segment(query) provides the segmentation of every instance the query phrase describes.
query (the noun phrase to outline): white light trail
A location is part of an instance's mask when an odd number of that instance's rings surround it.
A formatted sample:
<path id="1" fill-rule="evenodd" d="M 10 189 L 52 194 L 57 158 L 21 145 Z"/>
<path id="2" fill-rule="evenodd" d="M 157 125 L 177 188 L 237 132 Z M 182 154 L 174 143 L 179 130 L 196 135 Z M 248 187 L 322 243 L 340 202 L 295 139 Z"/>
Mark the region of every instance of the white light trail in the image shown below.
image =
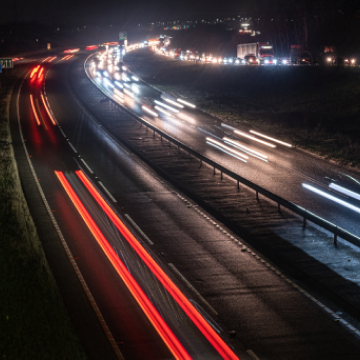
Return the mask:
<path id="1" fill-rule="evenodd" d="M 310 185 L 306 184 L 303 183 L 302 186 L 309 190 L 322 196 L 337 203 L 346 207 L 358 213 L 360 213 L 360 208 L 359 208 L 348 203 L 347 202 L 340 199 L 327 193 L 316 188 Z"/>
<path id="2" fill-rule="evenodd" d="M 331 188 L 339 192 L 349 196 L 355 199 L 360 200 L 360 194 L 354 192 L 338 185 L 333 183 L 332 183 L 328 186 Z"/>
<path id="3" fill-rule="evenodd" d="M 243 159 L 248 159 L 248 156 L 245 155 L 223 144 L 218 141 L 215 140 L 208 137 L 206 139 L 207 142 L 210 142 L 217 145 L 219 147 L 226 150 L 231 153 L 234 154 L 239 157 Z"/>
<path id="4" fill-rule="evenodd" d="M 155 100 L 154 102 L 159 105 L 166 108 L 171 111 L 175 113 L 177 113 L 180 111 L 178 110 L 173 108 L 159 101 Z"/>
<path id="5" fill-rule="evenodd" d="M 128 90 L 129 89 L 124 89 L 124 92 L 129 96 L 133 98 L 136 98 L 135 94 Z"/>
<path id="6" fill-rule="evenodd" d="M 180 108 L 184 108 L 184 106 L 175 102 L 175 101 L 165 98 L 163 98 L 163 100 L 170 103 L 175 106 Z"/>
<path id="7" fill-rule="evenodd" d="M 172 116 L 171 114 L 160 107 L 158 106 L 153 107 L 158 110 L 160 112 L 168 116 Z"/>
<path id="8" fill-rule="evenodd" d="M 292 146 L 291 144 L 287 143 L 281 141 L 270 137 L 265 135 L 252 130 L 250 130 L 250 133 L 252 133 L 259 136 L 275 142 L 280 144 L 291 148 Z"/>
<path id="9" fill-rule="evenodd" d="M 247 161 L 227 151 L 221 147 L 209 141 L 206 141 L 206 143 L 222 151 L 227 154 L 236 158 L 237 159 L 242 161 L 246 163 Z"/>
<path id="10" fill-rule="evenodd" d="M 132 76 L 132 79 L 135 81 L 139 81 L 139 78 L 135 77 L 137 76 Z"/>
<path id="11" fill-rule="evenodd" d="M 118 88 L 123 89 L 124 88 L 123 84 L 119 83 L 121 82 L 115 81 L 114 83 Z"/>
<path id="12" fill-rule="evenodd" d="M 142 109 L 147 112 L 153 116 L 158 117 L 158 114 L 155 112 L 151 110 L 145 106 L 142 106 Z"/>
<path id="13" fill-rule="evenodd" d="M 269 158 L 267 156 L 261 153 L 251 149 L 233 140 L 226 137 L 224 137 L 223 140 L 227 143 L 236 147 L 243 151 L 244 151 L 250 155 L 254 156 L 262 160 L 267 161 L 269 161 L 265 159 Z"/>
<path id="14" fill-rule="evenodd" d="M 250 139 L 256 141 L 272 148 L 274 148 L 277 146 L 269 143 L 256 138 L 246 133 L 242 132 L 238 130 L 235 130 L 234 132 L 239 135 Z"/>
<path id="15" fill-rule="evenodd" d="M 177 99 L 177 101 L 182 103 L 192 108 L 196 108 L 197 107 L 193 104 L 187 102 L 181 99 Z"/>

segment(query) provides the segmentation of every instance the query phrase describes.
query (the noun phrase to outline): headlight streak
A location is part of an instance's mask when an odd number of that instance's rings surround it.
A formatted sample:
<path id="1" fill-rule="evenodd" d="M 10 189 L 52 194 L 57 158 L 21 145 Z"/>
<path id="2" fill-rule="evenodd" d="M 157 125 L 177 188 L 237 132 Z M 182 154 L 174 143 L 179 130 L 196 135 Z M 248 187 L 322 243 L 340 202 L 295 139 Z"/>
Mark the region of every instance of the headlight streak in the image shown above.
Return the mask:
<path id="1" fill-rule="evenodd" d="M 124 103 L 124 99 L 118 95 L 116 94 L 112 95 L 114 96 L 114 99 L 118 101 L 122 104 Z"/>
<path id="2" fill-rule="evenodd" d="M 168 105 L 161 102 L 157 100 L 154 100 L 155 103 L 161 106 L 166 108 L 174 113 L 178 113 L 180 111 L 178 110 L 173 108 Z"/>
<path id="3" fill-rule="evenodd" d="M 142 106 L 142 109 L 146 112 L 155 117 L 158 117 L 158 114 L 147 107 L 146 106 Z"/>
<path id="4" fill-rule="evenodd" d="M 332 183 L 328 186 L 331 188 L 339 192 L 349 196 L 355 199 L 360 200 L 360 194 L 354 192 L 338 185 L 333 183 Z"/>
<path id="5" fill-rule="evenodd" d="M 137 82 L 138 80 L 139 82 L 139 78 L 135 77 L 137 76 L 132 76 L 132 79 Z"/>
<path id="6" fill-rule="evenodd" d="M 93 219 L 88 212 L 83 204 L 78 197 L 63 173 L 59 171 L 55 171 L 56 175 L 76 209 L 108 259 L 121 278 L 128 289 L 142 310 L 163 340 L 173 355 L 178 359 L 191 359 L 190 355 L 187 352 L 168 326 L 154 306 L 136 281 L 130 273 L 125 265 L 117 255 L 115 251 L 98 227 Z"/>
<path id="7" fill-rule="evenodd" d="M 47 113 L 50 119 L 54 126 L 55 124 L 56 126 L 56 123 L 53 117 L 50 112 L 50 110 L 49 110 L 44 98 L 43 94 L 40 95 L 44 106 Z"/>
<path id="8" fill-rule="evenodd" d="M 224 359 L 229 360 L 238 360 L 238 358 L 224 341 L 220 337 L 212 327 L 206 321 L 196 309 L 172 281 L 157 263 L 146 251 L 140 243 L 101 196 L 92 184 L 81 170 L 75 172 L 76 173 L 85 186 L 116 227 L 152 272 L 178 304 L 179 305 L 207 339 Z"/>
<path id="9" fill-rule="evenodd" d="M 248 156 L 240 153 L 237 151 L 225 145 L 220 142 L 207 137 L 206 140 L 207 143 L 215 144 L 215 145 L 223 150 L 225 150 L 232 155 L 237 157 L 241 160 L 245 162 L 247 162 L 247 161 L 243 159 L 248 159 Z"/>
<path id="10" fill-rule="evenodd" d="M 122 97 L 124 96 L 123 93 L 118 90 L 119 89 L 114 88 L 113 91 L 115 95 Z"/>
<path id="11" fill-rule="evenodd" d="M 172 115 L 172 114 L 169 113 L 162 108 L 158 106 L 154 106 L 154 108 L 158 110 L 160 112 L 168 116 L 174 117 Z"/>
<path id="12" fill-rule="evenodd" d="M 206 142 L 206 143 L 214 147 L 231 156 L 246 163 L 247 161 L 229 152 L 225 150 L 221 147 L 211 142 L 207 141 Z"/>
<path id="13" fill-rule="evenodd" d="M 257 132 L 252 130 L 250 130 L 250 133 L 254 134 L 261 137 L 266 138 L 268 140 L 270 140 L 285 146 L 292 148 L 292 145 L 288 143 L 286 143 L 284 142 L 273 138 Z"/>
<path id="14" fill-rule="evenodd" d="M 309 190 L 337 203 L 354 211 L 358 213 L 360 213 L 360 208 L 348 203 L 347 202 L 336 197 L 325 192 L 310 185 L 303 183 L 302 186 Z"/>
<path id="15" fill-rule="evenodd" d="M 224 137 L 223 140 L 227 143 L 236 147 L 243 151 L 244 151 L 250 155 L 260 159 L 266 162 L 268 162 L 267 158 L 268 158 L 267 156 L 263 154 L 249 148 L 233 140 L 226 137 Z"/>
<path id="16" fill-rule="evenodd" d="M 127 89 L 125 87 L 123 91 L 125 92 L 123 93 L 125 93 L 129 96 L 135 99 L 136 99 L 136 95 Z"/>
<path id="17" fill-rule="evenodd" d="M 163 100 L 179 108 L 184 108 L 184 106 L 180 104 L 175 102 L 175 101 L 165 98 L 162 98 Z"/>
<path id="18" fill-rule="evenodd" d="M 238 130 L 234 130 L 234 134 L 235 133 L 239 135 L 250 139 L 256 141 L 272 148 L 276 148 L 276 145 L 272 144 L 269 143 L 256 138 L 248 134 Z"/>
<path id="19" fill-rule="evenodd" d="M 124 85 L 117 81 L 114 82 L 114 83 L 118 88 L 123 89 L 124 87 Z"/>
<path id="20" fill-rule="evenodd" d="M 177 101 L 192 108 L 196 108 L 197 107 L 193 104 L 187 102 L 181 99 L 177 99 Z"/>
<path id="21" fill-rule="evenodd" d="M 41 123 L 40 121 L 34 105 L 33 96 L 34 95 L 30 94 L 30 101 L 33 113 L 35 117 L 37 124 L 38 125 L 39 125 L 40 127 Z"/>

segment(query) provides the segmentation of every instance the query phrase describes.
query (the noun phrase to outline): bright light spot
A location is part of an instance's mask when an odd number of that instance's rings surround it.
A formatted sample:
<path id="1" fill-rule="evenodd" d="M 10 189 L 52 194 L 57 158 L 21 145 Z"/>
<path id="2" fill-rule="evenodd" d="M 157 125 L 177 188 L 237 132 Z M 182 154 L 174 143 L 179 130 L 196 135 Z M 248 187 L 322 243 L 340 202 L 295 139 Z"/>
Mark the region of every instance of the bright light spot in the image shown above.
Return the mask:
<path id="1" fill-rule="evenodd" d="M 128 90 L 129 89 L 124 89 L 124 93 L 125 93 L 129 96 L 133 98 L 136 98 L 135 94 Z"/>
<path id="2" fill-rule="evenodd" d="M 122 70 L 125 71 L 128 69 L 124 66 L 122 66 Z"/>
<path id="3" fill-rule="evenodd" d="M 302 186 L 309 190 L 335 202 L 348 208 L 356 212 L 360 213 L 360 208 L 359 208 L 348 203 L 347 202 L 340 199 L 316 188 L 310 185 L 306 184 L 303 183 Z"/>
<path id="4" fill-rule="evenodd" d="M 158 114 L 155 112 L 151 110 L 147 107 L 146 106 L 142 106 L 142 109 L 153 116 L 158 117 Z"/>
<path id="5" fill-rule="evenodd" d="M 250 139 L 256 141 L 272 148 L 274 148 L 277 146 L 272 144 L 271 144 L 256 138 L 252 136 L 238 130 L 235 130 L 234 132 L 239 135 Z"/>
<path id="6" fill-rule="evenodd" d="M 117 81 L 114 82 L 114 83 L 118 88 L 123 89 L 124 88 L 123 84 Z"/>
<path id="7" fill-rule="evenodd" d="M 177 101 L 183 103 L 183 104 L 188 106 L 192 108 L 196 108 L 196 107 L 195 105 L 185 101 L 181 99 L 177 99 Z"/>
<path id="8" fill-rule="evenodd" d="M 132 76 L 132 79 L 135 81 L 139 81 L 139 78 L 135 77 L 137 76 Z"/>
<path id="9" fill-rule="evenodd" d="M 109 73 L 106 71 L 104 71 L 103 74 L 105 77 L 109 77 Z"/>
<path id="10" fill-rule="evenodd" d="M 265 60 L 264 63 L 267 64 L 270 62 L 267 60 Z"/>
<path id="11" fill-rule="evenodd" d="M 331 188 L 339 192 L 349 196 L 358 200 L 360 200 L 360 194 L 356 193 L 338 185 L 336 184 L 332 183 L 328 186 Z"/>
<path id="12" fill-rule="evenodd" d="M 166 108 L 171 111 L 175 113 L 177 113 L 180 111 L 178 110 L 173 108 L 159 101 L 155 100 L 154 102 L 159 105 Z"/>
<path id="13" fill-rule="evenodd" d="M 287 143 L 281 141 L 267 136 L 252 130 L 250 130 L 250 133 L 252 133 L 256 135 L 267 139 L 278 143 L 280 144 L 291 148 L 292 146 L 291 144 Z"/>

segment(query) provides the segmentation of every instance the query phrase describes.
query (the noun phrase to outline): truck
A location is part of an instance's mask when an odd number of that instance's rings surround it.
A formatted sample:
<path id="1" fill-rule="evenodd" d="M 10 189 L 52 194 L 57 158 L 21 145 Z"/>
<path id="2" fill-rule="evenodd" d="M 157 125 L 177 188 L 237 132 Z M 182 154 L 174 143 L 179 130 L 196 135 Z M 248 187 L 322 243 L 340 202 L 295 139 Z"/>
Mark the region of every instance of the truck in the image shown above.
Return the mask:
<path id="1" fill-rule="evenodd" d="M 311 65 L 312 61 L 311 54 L 306 50 L 305 46 L 300 44 L 301 45 L 291 45 L 290 50 L 290 60 L 291 64 L 298 64 Z"/>
<path id="2" fill-rule="evenodd" d="M 258 43 L 237 44 L 237 58 L 246 61 L 247 57 L 251 56 L 256 58 L 256 62 L 259 64 L 276 64 L 276 60 L 274 58 L 274 51 L 273 46 L 268 43 L 270 42 L 256 42 Z"/>

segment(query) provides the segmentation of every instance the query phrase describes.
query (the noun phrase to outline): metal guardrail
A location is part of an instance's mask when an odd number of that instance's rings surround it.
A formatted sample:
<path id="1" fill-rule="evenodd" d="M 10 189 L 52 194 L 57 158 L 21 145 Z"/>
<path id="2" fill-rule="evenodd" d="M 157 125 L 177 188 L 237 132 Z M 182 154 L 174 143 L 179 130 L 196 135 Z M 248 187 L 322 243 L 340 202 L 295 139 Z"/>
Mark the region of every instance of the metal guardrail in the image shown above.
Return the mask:
<path id="1" fill-rule="evenodd" d="M 122 108 L 135 117 L 139 121 L 154 132 L 160 135 L 161 142 L 163 138 L 176 145 L 178 149 L 182 149 L 189 154 L 200 160 L 200 166 L 204 162 L 214 169 L 214 175 L 216 170 L 220 171 L 222 179 L 224 174 L 237 181 L 237 187 L 239 190 L 239 182 L 256 192 L 256 199 L 259 200 L 259 194 L 260 194 L 278 204 L 278 211 L 282 206 L 303 218 L 303 227 L 305 227 L 307 220 L 329 231 L 334 234 L 334 244 L 337 245 L 337 237 L 339 237 L 359 247 L 360 247 L 360 237 L 359 237 L 336 225 L 322 218 L 299 206 L 278 196 L 235 173 L 212 160 L 193 150 L 186 145 L 172 137 L 166 134 L 161 130 L 136 114 L 124 107 Z M 94 85 L 97 86 L 95 82 L 87 72 L 86 69 L 86 62 L 92 56 L 89 56 L 84 63 L 84 68 L 85 72 Z M 118 105 L 105 90 L 98 88 L 112 101 Z"/>

